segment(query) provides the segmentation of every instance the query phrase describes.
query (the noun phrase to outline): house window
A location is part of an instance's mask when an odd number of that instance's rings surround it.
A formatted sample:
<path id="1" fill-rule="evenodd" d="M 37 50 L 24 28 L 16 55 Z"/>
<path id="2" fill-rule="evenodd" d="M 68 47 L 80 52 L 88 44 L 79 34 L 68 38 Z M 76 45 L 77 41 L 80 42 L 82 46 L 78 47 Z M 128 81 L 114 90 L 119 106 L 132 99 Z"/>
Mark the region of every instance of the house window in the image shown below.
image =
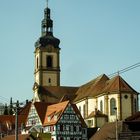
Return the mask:
<path id="1" fill-rule="evenodd" d="M 50 67 L 51 69 L 52 65 L 52 56 L 47 56 L 47 67 Z"/>
<path id="2" fill-rule="evenodd" d="M 101 99 L 100 104 L 100 111 L 103 112 L 103 101 Z"/>
<path id="3" fill-rule="evenodd" d="M 54 131 L 54 126 L 50 126 L 50 128 L 51 130 L 50 129 L 51 132 Z"/>
<path id="4" fill-rule="evenodd" d="M 116 106 L 116 102 L 115 98 L 111 98 L 110 101 L 110 115 L 115 115 L 115 109 L 114 109 Z"/>
<path id="5" fill-rule="evenodd" d="M 60 125 L 57 125 L 57 129 L 60 130 Z"/>
<path id="6" fill-rule="evenodd" d="M 84 129 L 82 130 L 83 134 L 86 134 L 86 130 Z"/>
<path id="7" fill-rule="evenodd" d="M 63 131 L 63 125 L 61 123 L 60 127 L 60 131 Z"/>
<path id="8" fill-rule="evenodd" d="M 76 132 L 76 126 L 74 126 L 74 132 Z"/>

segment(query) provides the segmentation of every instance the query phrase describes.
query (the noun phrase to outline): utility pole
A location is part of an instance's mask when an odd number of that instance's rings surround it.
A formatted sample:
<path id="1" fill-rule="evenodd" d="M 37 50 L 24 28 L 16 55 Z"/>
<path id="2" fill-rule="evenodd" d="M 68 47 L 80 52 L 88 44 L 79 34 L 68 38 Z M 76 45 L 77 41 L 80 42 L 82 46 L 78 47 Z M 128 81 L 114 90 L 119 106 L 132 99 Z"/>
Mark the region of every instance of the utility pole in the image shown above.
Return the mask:
<path id="1" fill-rule="evenodd" d="M 116 118 L 116 140 L 118 140 L 118 125 L 117 112 L 117 107 L 115 107 L 114 110 L 115 110 Z"/>
<path id="2" fill-rule="evenodd" d="M 18 140 L 18 111 L 19 105 L 19 101 L 17 101 L 15 109 L 15 140 Z"/>

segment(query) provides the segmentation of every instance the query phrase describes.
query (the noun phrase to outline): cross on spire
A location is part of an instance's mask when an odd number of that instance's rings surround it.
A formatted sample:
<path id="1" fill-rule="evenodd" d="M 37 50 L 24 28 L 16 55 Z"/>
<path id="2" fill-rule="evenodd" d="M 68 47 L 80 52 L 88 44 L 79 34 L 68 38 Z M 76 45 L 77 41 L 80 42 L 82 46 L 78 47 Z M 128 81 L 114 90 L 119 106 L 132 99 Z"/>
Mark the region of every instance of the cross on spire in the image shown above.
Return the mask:
<path id="1" fill-rule="evenodd" d="M 48 4 L 49 0 L 46 0 L 47 4 L 47 8 L 48 8 Z"/>

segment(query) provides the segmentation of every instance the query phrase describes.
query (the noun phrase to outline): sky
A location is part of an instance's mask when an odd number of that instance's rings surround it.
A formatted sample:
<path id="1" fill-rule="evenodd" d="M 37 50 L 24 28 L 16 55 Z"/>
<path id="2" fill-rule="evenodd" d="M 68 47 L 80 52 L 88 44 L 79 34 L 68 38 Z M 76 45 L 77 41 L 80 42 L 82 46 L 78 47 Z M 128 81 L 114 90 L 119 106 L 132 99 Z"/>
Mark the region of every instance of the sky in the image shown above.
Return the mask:
<path id="1" fill-rule="evenodd" d="M 103 73 L 107 75 L 118 71 L 134 64 L 140 62 L 140 0 L 90 0 L 86 1 L 80 0 L 49 0 L 49 8 L 51 8 L 51 17 L 54 22 L 53 32 L 55 37 L 59 38 L 61 42 L 60 45 L 61 50 L 60 55 L 61 59 L 61 85 L 66 86 L 79 86 L 84 84 L 95 78 Z M 33 92 L 32 88 L 34 83 L 34 51 L 35 49 L 34 44 L 41 35 L 41 21 L 44 15 L 44 10 L 46 6 L 46 0 L 0 0 L 0 77 L 0 102 L 4 103 L 9 102 L 11 96 L 14 101 L 18 100 L 22 102 L 33 97 Z M 134 69 L 121 74 L 122 78 L 138 92 L 140 92 L 140 66 Z"/>

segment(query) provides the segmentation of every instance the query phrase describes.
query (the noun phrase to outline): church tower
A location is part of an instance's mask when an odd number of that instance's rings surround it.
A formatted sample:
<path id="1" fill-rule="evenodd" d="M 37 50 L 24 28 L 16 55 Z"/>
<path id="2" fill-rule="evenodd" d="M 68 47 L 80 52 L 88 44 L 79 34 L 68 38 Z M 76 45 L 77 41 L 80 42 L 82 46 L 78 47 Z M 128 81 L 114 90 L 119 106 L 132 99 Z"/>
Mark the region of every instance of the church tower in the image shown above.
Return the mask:
<path id="1" fill-rule="evenodd" d="M 59 46 L 60 40 L 54 37 L 53 34 L 53 21 L 51 18 L 51 12 L 47 5 L 44 11 L 44 19 L 42 20 L 41 29 L 41 36 L 37 41 L 35 44 L 35 52 L 34 50 L 35 58 L 35 68 L 34 73 L 35 83 L 33 89 L 35 93 L 36 86 L 46 87 L 47 86 L 60 86 L 60 63 L 59 54 L 60 50 Z"/>

